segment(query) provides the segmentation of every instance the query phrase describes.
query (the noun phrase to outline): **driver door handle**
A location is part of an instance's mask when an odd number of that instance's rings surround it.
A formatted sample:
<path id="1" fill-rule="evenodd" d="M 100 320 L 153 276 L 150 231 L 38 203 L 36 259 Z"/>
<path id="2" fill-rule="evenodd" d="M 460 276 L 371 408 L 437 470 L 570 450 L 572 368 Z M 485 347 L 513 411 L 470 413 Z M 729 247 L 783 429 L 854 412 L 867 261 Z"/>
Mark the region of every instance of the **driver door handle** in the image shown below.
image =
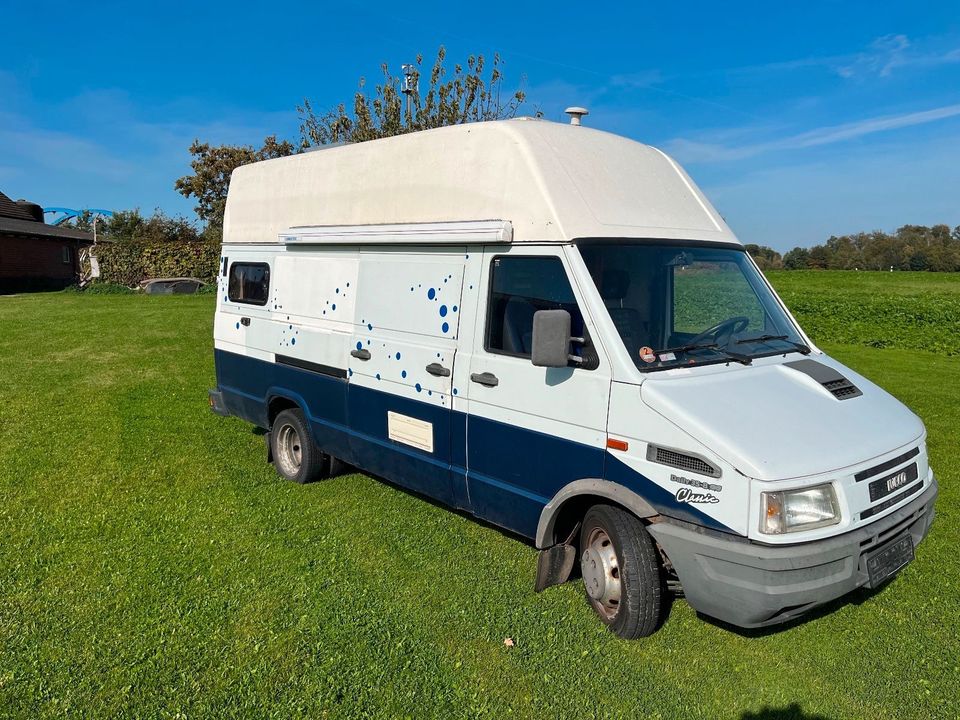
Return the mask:
<path id="1" fill-rule="evenodd" d="M 357 349 L 350 351 L 350 355 L 355 358 L 365 361 L 371 359 L 371 354 L 369 350 L 364 349 L 356 350 Z"/>
<path id="2" fill-rule="evenodd" d="M 489 372 L 482 373 L 473 373 L 470 377 L 471 381 L 489 387 L 496 387 L 499 383 L 498 378 L 493 374 Z"/>

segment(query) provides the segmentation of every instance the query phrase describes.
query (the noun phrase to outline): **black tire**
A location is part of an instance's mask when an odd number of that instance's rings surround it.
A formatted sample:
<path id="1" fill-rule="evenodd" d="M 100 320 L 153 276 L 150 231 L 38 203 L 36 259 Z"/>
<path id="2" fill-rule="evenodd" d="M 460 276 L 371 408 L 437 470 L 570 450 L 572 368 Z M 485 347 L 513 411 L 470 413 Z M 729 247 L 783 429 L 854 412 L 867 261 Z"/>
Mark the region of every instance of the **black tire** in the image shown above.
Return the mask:
<path id="1" fill-rule="evenodd" d="M 329 476 L 330 468 L 330 457 L 318 449 L 313 441 L 311 433 L 301 410 L 294 408 L 280 412 L 274 421 L 270 436 L 271 450 L 274 466 L 281 477 L 302 484 L 318 481 Z"/>
<path id="2" fill-rule="evenodd" d="M 666 589 L 658 555 L 652 539 L 638 518 L 616 506 L 601 504 L 590 508 L 584 518 L 580 535 L 581 569 L 588 601 L 600 618 L 614 634 L 623 639 L 635 639 L 653 634 L 664 623 L 663 610 L 667 601 Z M 614 590 L 617 578 L 620 582 L 618 591 Z"/>

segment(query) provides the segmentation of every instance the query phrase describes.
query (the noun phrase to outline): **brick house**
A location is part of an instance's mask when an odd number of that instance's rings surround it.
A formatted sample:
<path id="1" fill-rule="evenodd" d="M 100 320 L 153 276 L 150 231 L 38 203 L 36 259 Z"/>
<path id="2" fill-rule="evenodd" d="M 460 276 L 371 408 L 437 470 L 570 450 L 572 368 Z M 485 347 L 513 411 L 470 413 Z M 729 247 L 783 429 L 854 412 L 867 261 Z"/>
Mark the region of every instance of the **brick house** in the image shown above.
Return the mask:
<path id="1" fill-rule="evenodd" d="M 93 235 L 72 228 L 49 225 L 44 222 L 43 210 L 39 205 L 23 200 L 13 201 L 0 191 L 0 294 L 37 290 L 61 289 L 77 282 L 79 277 L 79 257 L 81 249 L 93 243 Z"/>

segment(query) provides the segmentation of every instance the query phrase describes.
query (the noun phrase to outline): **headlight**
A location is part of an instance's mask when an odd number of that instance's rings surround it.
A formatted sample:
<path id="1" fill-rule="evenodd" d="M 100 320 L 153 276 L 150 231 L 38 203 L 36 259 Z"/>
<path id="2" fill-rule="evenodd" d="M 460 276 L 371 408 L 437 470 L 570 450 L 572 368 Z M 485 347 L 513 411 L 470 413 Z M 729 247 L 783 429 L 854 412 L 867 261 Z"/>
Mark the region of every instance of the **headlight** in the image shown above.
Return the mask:
<path id="1" fill-rule="evenodd" d="M 801 489 L 776 492 L 761 492 L 761 507 L 760 532 L 767 534 L 779 534 L 811 529 L 835 524 L 840 521 L 840 509 L 832 484 L 827 484 Z"/>

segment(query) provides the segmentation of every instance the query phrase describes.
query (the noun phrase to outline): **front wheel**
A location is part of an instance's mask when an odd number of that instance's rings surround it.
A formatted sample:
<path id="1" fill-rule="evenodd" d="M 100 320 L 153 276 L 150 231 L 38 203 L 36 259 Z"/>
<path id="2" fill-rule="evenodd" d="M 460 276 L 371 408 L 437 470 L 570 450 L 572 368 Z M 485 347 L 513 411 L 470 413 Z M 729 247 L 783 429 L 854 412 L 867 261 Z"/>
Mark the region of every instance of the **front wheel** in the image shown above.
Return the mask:
<path id="1" fill-rule="evenodd" d="M 274 422 L 270 437 L 272 455 L 275 468 L 280 475 L 286 479 L 302 484 L 316 481 L 328 477 L 330 469 L 330 457 L 319 450 L 314 443 L 303 414 L 299 409 L 289 409 L 279 413 Z"/>
<path id="2" fill-rule="evenodd" d="M 619 638 L 632 639 L 652 635 L 661 625 L 666 592 L 657 552 L 652 539 L 637 517 L 619 508 L 611 505 L 594 505 L 584 517 L 580 535 L 581 570 L 588 601 L 603 621 Z"/>

